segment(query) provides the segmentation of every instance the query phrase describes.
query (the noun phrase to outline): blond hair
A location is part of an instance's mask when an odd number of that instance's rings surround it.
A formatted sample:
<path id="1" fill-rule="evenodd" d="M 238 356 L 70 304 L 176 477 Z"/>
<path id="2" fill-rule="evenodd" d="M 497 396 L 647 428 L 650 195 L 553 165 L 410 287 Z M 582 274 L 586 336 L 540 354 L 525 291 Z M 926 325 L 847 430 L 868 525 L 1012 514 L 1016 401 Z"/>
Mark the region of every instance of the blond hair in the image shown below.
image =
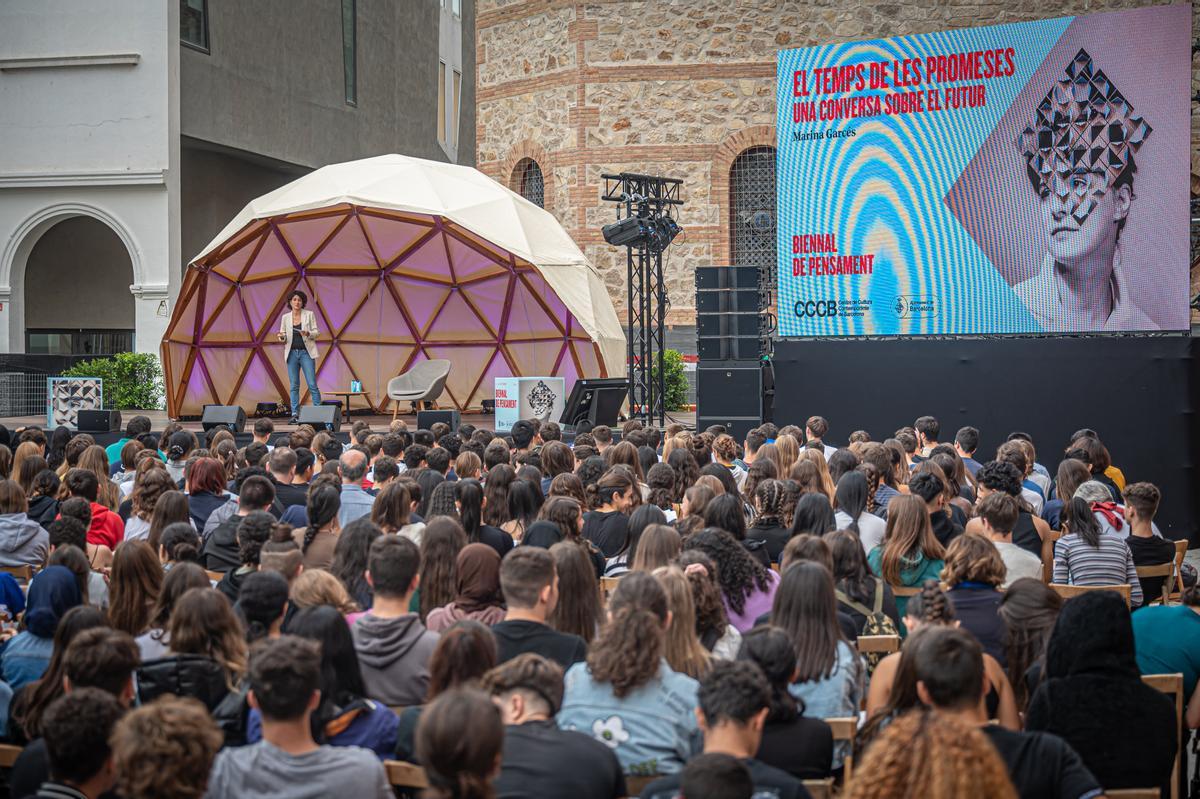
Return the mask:
<path id="1" fill-rule="evenodd" d="M 323 605 L 330 605 L 344 615 L 358 611 L 358 606 L 352 599 L 343 583 L 328 571 L 317 569 L 304 570 L 293 582 L 290 591 L 291 599 L 297 607 L 301 609 Z"/>
<path id="2" fill-rule="evenodd" d="M 672 669 L 699 680 L 708 671 L 710 656 L 698 639 L 695 628 L 695 607 L 690 583 L 682 570 L 677 566 L 672 565 L 655 569 L 652 573 L 665 592 L 672 617 L 665 637 L 664 656 Z"/>

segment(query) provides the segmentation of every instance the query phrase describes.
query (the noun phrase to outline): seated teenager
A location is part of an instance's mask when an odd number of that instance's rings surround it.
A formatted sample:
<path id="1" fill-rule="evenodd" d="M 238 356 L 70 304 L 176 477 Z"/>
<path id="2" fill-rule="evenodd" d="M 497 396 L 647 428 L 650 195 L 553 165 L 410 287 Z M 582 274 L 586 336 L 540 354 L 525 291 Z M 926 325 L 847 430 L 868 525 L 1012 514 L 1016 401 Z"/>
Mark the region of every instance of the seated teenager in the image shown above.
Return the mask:
<path id="1" fill-rule="evenodd" d="M 1173 562 L 1175 555 L 1174 543 L 1156 535 L 1153 528 L 1153 520 L 1161 500 L 1161 493 L 1157 487 L 1147 482 L 1128 484 L 1123 493 L 1125 501 L 1124 516 L 1129 525 L 1126 543 L 1132 555 L 1135 567 L 1160 565 Z M 1166 576 L 1139 578 L 1144 599 L 1148 603 L 1162 597 L 1163 585 L 1167 577 Z"/>
<path id="2" fill-rule="evenodd" d="M 87 538 L 89 544 L 108 548 L 111 552 L 124 538 L 124 523 L 118 515 L 97 501 L 99 490 L 99 482 L 95 474 L 85 469 L 71 469 L 65 475 L 63 483 L 70 498 L 82 499 L 88 503 L 91 512 Z"/>
<path id="3" fill-rule="evenodd" d="M 169 648 L 169 621 L 177 601 L 190 589 L 211 587 L 210 581 L 205 571 L 193 563 L 181 563 L 168 571 L 163 581 L 161 590 L 149 616 L 149 630 L 136 638 L 143 662 L 166 656 Z M 190 530 L 190 525 L 184 525 Z"/>
<path id="4" fill-rule="evenodd" d="M 911 657 L 906 639 L 901 651 L 887 655 L 877 666 L 872 676 L 866 702 L 867 723 L 862 729 L 862 736 L 865 741 L 900 715 L 919 704 L 912 676 Z M 935 581 L 929 580 L 908 604 L 906 622 L 911 634 L 928 627 L 956 625 L 955 606 Z M 984 662 L 989 688 L 986 700 L 986 711 L 989 719 L 997 719 L 1000 725 L 1016 731 L 1021 728 L 1021 719 L 1017 709 L 1013 690 L 1004 669 L 996 659 L 984 653 Z"/>
<path id="5" fill-rule="evenodd" d="M 79 688 L 56 700 L 47 709 L 44 720 L 46 736 L 44 740 L 49 779 L 43 782 L 35 796 L 39 799 L 96 799 L 108 793 L 115 784 L 116 777 L 108 741 L 114 727 L 126 709 L 112 694 L 97 688 Z"/>
<path id="6" fill-rule="evenodd" d="M 507 610 L 503 620 L 491 626 L 497 643 L 497 663 L 503 663 L 523 653 L 534 653 L 550 659 L 564 669 L 586 658 L 587 646 L 580 636 L 557 632 L 546 623 L 559 600 L 558 577 L 553 556 L 546 550 L 536 547 L 517 547 L 505 557 L 500 566 L 500 583 Z"/>
<path id="7" fill-rule="evenodd" d="M 893 588 L 872 574 L 867 564 L 865 553 L 857 535 L 849 530 L 839 530 L 828 534 L 823 538 L 830 550 L 832 571 L 839 612 L 851 616 L 856 635 L 898 634 L 900 619 Z"/>
<path id="8" fill-rule="evenodd" d="M 1019 508 L 1018 518 L 1013 527 L 1012 536 L 1013 543 L 1041 559 L 1043 540 L 1049 535 L 1050 525 L 1033 512 L 1032 508 L 1021 492 L 1021 474 L 1014 464 L 993 461 L 984 464 L 977 474 L 977 503 L 985 499 L 990 493 L 997 492 L 1006 494 L 1017 500 Z M 977 517 L 970 520 L 965 527 L 965 532 L 982 532 L 981 521 Z"/>
<path id="9" fill-rule="evenodd" d="M 1025 719 L 1027 730 L 1051 732 L 1063 738 L 1081 757 L 1085 764 L 1106 789 L 1160 787 L 1167 793 L 1179 734 L 1170 698 L 1142 682 L 1137 666 L 1130 615 L 1122 598 L 1114 592 L 1098 591 L 1071 598 L 1062 608 L 1047 646 L 1044 676 L 1029 704 Z"/>
<path id="10" fill-rule="evenodd" d="M 1004 761 L 1018 794 L 1023 797 L 1040 796 L 1076 799 L 1092 799 L 1103 794 L 1103 788 L 1083 763 L 1080 757 L 1065 741 L 1050 733 L 1014 731 L 988 723 L 986 708 L 987 687 L 981 646 L 973 637 L 957 628 L 941 627 L 930 629 L 922 633 L 913 653 L 917 695 L 924 706 L 932 708 L 940 715 L 958 720 L 967 726 L 979 728 L 989 738 Z"/>
<path id="11" fill-rule="evenodd" d="M 321 703 L 310 717 L 313 741 L 334 746 L 357 746 L 372 750 L 382 759 L 393 757 L 399 719 L 388 707 L 367 697 L 349 627 L 340 613 L 330 606 L 318 606 L 299 611 L 289 625 L 289 634 L 316 642 L 321 646 L 320 674 Z M 262 738 L 262 718 L 260 710 L 252 709 L 247 718 L 247 743 L 255 743 Z"/>
<path id="12" fill-rule="evenodd" d="M 757 627 L 746 634 L 738 659 L 753 662 L 762 670 L 770 688 L 770 708 L 762 732 L 762 739 L 755 757 L 762 762 L 783 770 L 800 779 L 819 779 L 829 776 L 832 768 L 833 750 L 832 733 L 828 724 L 822 719 L 805 716 L 805 705 L 788 691 L 796 672 L 796 652 L 790 638 L 779 627 Z"/>
<path id="13" fill-rule="evenodd" d="M 243 583 L 234 609 L 242 623 L 247 644 L 251 645 L 265 638 L 277 638 L 281 634 L 289 606 L 289 585 L 285 577 L 278 572 L 263 570 L 250 574 Z"/>
<path id="14" fill-rule="evenodd" d="M 679 554 L 676 563 L 684 569 L 691 588 L 696 616 L 696 633 L 701 645 L 718 659 L 733 660 L 737 656 L 742 640 L 741 633 L 729 623 L 716 577 L 717 569 L 711 558 L 699 550 L 689 550 Z"/>
<path id="15" fill-rule="evenodd" d="M 742 633 L 752 628 L 759 616 L 769 611 L 779 584 L 779 575 L 759 562 L 729 533 L 715 528 L 707 528 L 688 537 L 685 550 L 698 550 L 709 556 L 717 566 L 717 580 L 721 588 L 723 601 L 730 624 Z"/>
<path id="16" fill-rule="evenodd" d="M 222 741 L 221 732 L 201 703 L 193 699 L 167 696 L 129 712 L 117 723 L 110 740 L 113 764 L 117 777 L 117 788 L 123 799 L 162 799 L 169 797 L 192 799 L 223 794 L 205 791 L 210 787 L 210 772 Z"/>
<path id="17" fill-rule="evenodd" d="M 122 708 L 130 707 L 134 698 L 133 673 L 138 661 L 138 652 L 133 640 L 126 634 L 104 627 L 98 627 L 81 632 L 67 649 L 62 679 L 63 693 L 68 696 L 78 689 L 98 689 L 115 698 Z M 13 767 L 9 781 L 10 796 L 30 796 L 49 778 L 48 741 L 44 736 L 34 740 L 22 750 Z M 40 732 L 46 736 L 50 734 L 44 727 Z"/>
<path id="18" fill-rule="evenodd" d="M 696 717 L 704 737 L 703 754 L 726 754 L 737 758 L 748 768 L 755 793 L 782 799 L 808 797 L 801 781 L 784 771 L 757 760 L 754 755 L 759 751 L 765 721 L 770 711 L 770 689 L 760 669 L 752 663 L 741 661 L 716 663 L 700 684 Z M 642 799 L 672 799 L 679 794 L 683 774 L 674 774 L 652 782 L 641 792 Z"/>
<path id="19" fill-rule="evenodd" d="M 321 654 L 319 644 L 292 635 L 265 642 L 256 649 L 250 661 L 248 702 L 261 716 L 262 740 L 252 745 L 222 750 L 213 766 L 208 795 L 214 797 L 258 795 L 284 795 L 301 798 L 341 795 L 358 799 L 382 799 L 393 796 L 383 768 L 374 752 L 354 746 L 333 746 L 318 743 L 313 739 L 311 717 L 321 706 Z"/>
<path id="20" fill-rule="evenodd" d="M 563 671 L 558 664 L 538 654 L 523 653 L 505 662 L 485 674 L 482 685 L 500 709 L 505 728 L 503 756 L 500 773 L 495 781 L 496 799 L 538 796 L 572 797 L 576 799 L 615 799 L 626 795 L 626 785 L 619 761 L 609 746 L 584 732 L 559 729 L 554 719 L 563 700 Z"/>
<path id="21" fill-rule="evenodd" d="M 778 563 L 784 547 L 791 536 L 791 529 L 782 522 L 781 511 L 785 493 L 782 481 L 771 478 L 767 478 L 758 483 L 754 489 L 752 498 L 755 509 L 754 523 L 746 529 L 746 538 L 750 541 L 763 541 L 770 562 Z"/>
<path id="22" fill-rule="evenodd" d="M 372 544 L 368 560 L 368 579 L 373 589 L 374 603 L 370 611 L 356 621 L 352 630 L 367 695 L 389 706 L 419 704 L 425 699 L 429 686 L 429 662 L 439 636 L 427 630 L 417 614 L 408 610 L 420 581 L 421 556 L 416 544 L 402 536 L 379 536 Z"/>
<path id="23" fill-rule="evenodd" d="M 456 595 L 452 602 L 431 611 L 426 618 L 426 626 L 430 631 L 440 633 L 459 620 L 468 619 L 475 620 L 489 626 L 503 620 L 505 613 L 500 581 L 501 557 L 492 547 L 480 542 L 466 545 L 457 555 L 455 568 Z"/>
<path id="24" fill-rule="evenodd" d="M 48 557 L 49 539 L 47 531 L 34 519 L 28 515 L 29 507 L 25 492 L 15 480 L 0 480 L 0 565 L 16 567 L 29 565 L 39 569 Z"/>
<path id="25" fill-rule="evenodd" d="M 1054 543 L 1053 583 L 1083 586 L 1130 584 L 1130 605 L 1135 609 L 1143 603 L 1143 595 L 1131 551 L 1124 538 L 1117 534 L 1103 531 L 1094 516 L 1090 503 L 1076 495 L 1067 506 L 1064 522 L 1065 535 Z"/>
<path id="26" fill-rule="evenodd" d="M 236 533 L 233 542 L 237 548 L 240 565 L 236 568 L 227 570 L 221 580 L 217 583 L 216 588 L 232 602 L 236 602 L 246 578 L 259 570 L 260 556 L 264 544 L 270 539 L 276 523 L 275 517 L 264 510 L 256 510 L 246 514 L 233 517 Z"/>
<path id="27" fill-rule="evenodd" d="M 860 540 L 864 556 L 881 543 L 886 531 L 886 521 L 869 512 L 868 506 L 870 497 L 869 486 L 866 476 L 859 471 L 853 470 L 845 473 L 839 478 L 835 492 L 835 521 L 838 529 L 847 529 L 855 533 Z"/>
<path id="28" fill-rule="evenodd" d="M 1040 558 L 1013 543 L 1013 530 L 1019 515 L 1018 501 L 1006 494 L 994 492 L 978 503 L 977 508 L 982 533 L 990 540 L 1000 555 L 1005 567 L 1005 576 L 1000 588 L 1005 589 L 1018 579 L 1025 578 L 1042 579 L 1043 565 Z"/>
<path id="29" fill-rule="evenodd" d="M 587 486 L 588 501 L 594 509 L 584 514 L 583 537 L 597 546 L 606 559 L 616 556 L 625 545 L 628 537 L 628 514 L 633 502 L 633 496 L 638 487 L 625 471 L 610 468 L 595 484 Z"/>
<path id="30" fill-rule="evenodd" d="M 943 547 L 949 546 L 950 542 L 963 533 L 963 527 L 953 520 L 950 507 L 946 503 L 947 493 L 945 480 L 940 476 L 940 469 L 934 464 L 921 463 L 919 472 L 913 475 L 908 482 L 910 494 L 921 498 L 925 503 L 930 519 L 933 535 Z"/>
<path id="31" fill-rule="evenodd" d="M 658 582 L 649 574 L 634 571 L 621 579 L 609 602 L 608 619 L 589 651 L 587 662 L 574 664 L 566 673 L 563 705 L 556 718 L 560 728 L 588 733 L 614 750 L 626 774 L 676 773 L 697 748 L 698 729 L 694 715 L 698 685 L 694 679 L 672 671 L 663 659 L 665 632 L 671 621 L 666 594 Z"/>
<path id="32" fill-rule="evenodd" d="M 1004 579 L 1005 567 L 999 553 L 989 540 L 980 535 L 968 534 L 955 539 L 947 550 L 941 580 L 948 588 L 947 595 L 953 603 L 959 626 L 973 634 L 983 646 L 985 652 L 994 658 L 1003 666 L 1006 662 L 1006 626 L 998 610 L 1004 595 L 997 589 Z"/>
<path id="33" fill-rule="evenodd" d="M 499 711 L 486 694 L 474 689 L 455 689 L 444 694 L 433 702 L 417 733 L 417 752 L 431 787 L 420 795 L 425 799 L 493 799 L 492 781 L 499 771 L 504 733 Z"/>
<path id="34" fill-rule="evenodd" d="M 937 579 L 944 565 L 945 550 L 933 534 L 926 503 L 919 497 L 901 495 L 893 498 L 889 506 L 884 542 L 868 554 L 868 564 L 874 573 L 891 586 L 914 587 L 922 585 L 927 579 Z M 903 622 L 906 611 L 907 597 L 896 597 L 897 612 L 901 617 L 900 634 L 904 636 L 907 632 Z"/>
<path id="35" fill-rule="evenodd" d="M 28 683 L 40 678 L 47 669 L 52 654 L 55 634 L 60 620 L 68 610 L 83 603 L 76 575 L 64 566 L 53 565 L 39 572 L 30 582 L 23 621 L 24 629 L 6 640 L 0 653 L 0 671 L 4 680 L 15 693 Z"/>
<path id="36" fill-rule="evenodd" d="M 240 488 L 236 513 L 218 525 L 205 540 L 202 553 L 206 570 L 226 572 L 237 570 L 246 571 L 239 543 L 238 532 L 244 519 L 255 513 L 266 513 L 275 499 L 274 487 L 266 477 L 252 476 L 245 479 Z M 221 589 L 226 595 L 236 599 L 236 589 L 231 595 L 227 589 Z M 272 515 L 271 522 L 276 521 Z"/>

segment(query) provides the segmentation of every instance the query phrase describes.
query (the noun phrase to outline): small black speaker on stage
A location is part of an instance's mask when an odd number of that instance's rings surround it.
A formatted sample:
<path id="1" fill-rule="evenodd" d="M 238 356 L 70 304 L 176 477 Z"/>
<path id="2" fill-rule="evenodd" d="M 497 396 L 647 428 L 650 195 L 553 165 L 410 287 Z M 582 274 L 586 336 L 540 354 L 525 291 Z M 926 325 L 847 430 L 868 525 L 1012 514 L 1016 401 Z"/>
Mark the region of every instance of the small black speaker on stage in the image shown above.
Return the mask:
<path id="1" fill-rule="evenodd" d="M 246 414 L 242 407 L 229 405 L 216 405 L 211 404 L 203 406 L 202 429 L 206 432 L 215 427 L 224 425 L 236 434 L 244 432 L 246 423 Z"/>
<path id="2" fill-rule="evenodd" d="M 100 410 L 82 410 L 78 412 L 77 424 L 78 432 L 97 433 L 104 433 L 118 431 L 122 429 L 122 418 L 120 410 L 108 409 Z"/>
<path id="3" fill-rule="evenodd" d="M 724 425 L 728 433 L 740 442 L 750 430 L 761 425 L 764 420 L 764 401 L 765 397 L 764 368 L 759 362 L 745 362 L 722 365 L 710 364 L 701 361 L 697 366 L 697 430 L 701 431 L 714 424 Z"/>
<path id="4" fill-rule="evenodd" d="M 439 423 L 444 423 L 449 425 L 452 432 L 457 431 L 461 423 L 460 412 L 456 409 L 448 410 L 419 410 L 417 414 L 417 428 L 423 430 L 429 430 L 433 424 Z"/>
<path id="5" fill-rule="evenodd" d="M 319 430 L 323 428 L 335 433 L 339 432 L 341 423 L 340 404 L 324 404 L 316 406 L 308 405 L 301 405 L 298 420 L 299 425 L 308 424 Z"/>

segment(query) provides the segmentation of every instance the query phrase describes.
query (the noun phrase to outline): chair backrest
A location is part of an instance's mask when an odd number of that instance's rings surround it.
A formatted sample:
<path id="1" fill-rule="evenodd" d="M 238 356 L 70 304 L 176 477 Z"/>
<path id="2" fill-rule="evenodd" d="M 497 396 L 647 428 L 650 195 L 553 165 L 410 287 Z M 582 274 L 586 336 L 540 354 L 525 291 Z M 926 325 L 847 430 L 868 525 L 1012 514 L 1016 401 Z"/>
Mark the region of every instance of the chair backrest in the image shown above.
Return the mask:
<path id="1" fill-rule="evenodd" d="M 413 380 L 416 385 L 421 385 L 431 383 L 449 374 L 451 367 L 451 361 L 443 359 L 417 361 L 407 373 Z"/>
<path id="2" fill-rule="evenodd" d="M 1136 567 L 1137 576 L 1141 579 L 1156 577 L 1164 577 L 1168 578 L 1174 573 L 1174 560 L 1167 563 L 1149 566 L 1140 566 Z M 1168 604 L 1171 584 L 1171 580 L 1165 579 L 1162 584 L 1162 594 L 1153 601 L 1159 601 L 1164 605 Z M 1146 604 L 1151 604 L 1151 598 L 1147 596 L 1143 598 Z"/>
<path id="3" fill-rule="evenodd" d="M 1108 797 L 1108 799 L 1160 799 L 1160 789 L 1156 788 L 1136 788 L 1134 789 L 1109 789 L 1104 792 L 1104 796 Z"/>
<path id="4" fill-rule="evenodd" d="M 23 751 L 23 747 L 5 744 L 0 744 L 0 768 L 12 768 L 21 752 Z"/>
<path id="5" fill-rule="evenodd" d="M 640 796 L 647 786 L 662 775 L 654 775 L 642 776 L 626 775 L 625 779 L 626 783 L 626 795 L 630 797 L 635 797 Z"/>
<path id="6" fill-rule="evenodd" d="M 858 717 L 838 717 L 823 719 L 831 728 L 833 742 L 846 741 L 849 745 L 849 751 L 853 752 L 858 726 Z M 847 783 L 851 779 L 852 767 L 852 756 L 848 753 L 844 762 L 844 779 Z"/>
<path id="7" fill-rule="evenodd" d="M 1093 591 L 1113 591 L 1120 594 L 1129 608 L 1131 602 L 1131 584 L 1093 585 L 1088 586 L 1082 585 L 1072 585 L 1052 583 L 1048 586 L 1066 600 Z"/>
<path id="8" fill-rule="evenodd" d="M 206 570 L 206 574 L 211 581 L 220 582 L 224 577 L 224 573 L 218 571 L 214 571 Z"/>
<path id="9" fill-rule="evenodd" d="M 899 651 L 901 643 L 900 635 L 872 635 L 870 636 L 858 636 L 857 643 L 858 651 L 863 654 L 872 653 L 878 653 L 889 654 Z"/>
<path id="10" fill-rule="evenodd" d="M 422 767 L 408 762 L 392 760 L 385 760 L 384 764 L 390 784 L 394 787 L 422 789 L 427 788 L 429 784 L 425 773 Z"/>
<path id="11" fill-rule="evenodd" d="M 802 781 L 805 788 L 812 799 L 832 799 L 833 795 L 833 789 L 834 779 L 831 777 L 823 779 L 807 779 Z"/>
<path id="12" fill-rule="evenodd" d="M 769 567 L 777 574 L 781 573 L 781 568 L 779 562 L 772 562 Z"/>
<path id="13" fill-rule="evenodd" d="M 602 604 L 606 603 L 608 598 L 617 587 L 620 577 L 612 576 L 614 577 L 600 577 L 600 597 Z"/>
<path id="14" fill-rule="evenodd" d="M 1145 684 L 1170 696 L 1175 706 L 1176 722 L 1176 730 L 1183 730 L 1183 709 L 1185 704 L 1183 675 L 1179 673 L 1142 675 L 1142 679 Z M 1180 735 L 1171 776 L 1171 799 L 1178 799 L 1178 792 L 1182 752 L 1186 736 Z M 1114 794 L 1110 791 L 1105 793 L 1110 797 Z"/>
<path id="15" fill-rule="evenodd" d="M 1174 541 L 1176 553 L 1174 559 L 1174 563 L 1176 578 L 1174 591 L 1169 594 L 1169 598 L 1177 598 L 1181 601 L 1181 597 L 1184 587 L 1182 573 L 1182 567 L 1188 548 L 1189 541 L 1186 539 Z M 1170 596 L 1177 593 L 1178 597 Z"/>
<path id="16" fill-rule="evenodd" d="M 31 579 L 34 571 L 30 565 L 22 565 L 20 566 L 0 566 L 0 572 L 6 573 L 12 575 L 19 583 L 28 583 Z"/>
<path id="17" fill-rule="evenodd" d="M 1063 531 L 1052 531 L 1043 539 L 1042 545 L 1041 556 L 1043 567 L 1043 582 L 1048 583 L 1052 582 L 1054 551 L 1055 542 L 1064 536 Z"/>
<path id="18" fill-rule="evenodd" d="M 895 597 L 910 597 L 918 595 L 921 591 L 921 587 L 917 586 L 909 586 L 891 585 Z"/>

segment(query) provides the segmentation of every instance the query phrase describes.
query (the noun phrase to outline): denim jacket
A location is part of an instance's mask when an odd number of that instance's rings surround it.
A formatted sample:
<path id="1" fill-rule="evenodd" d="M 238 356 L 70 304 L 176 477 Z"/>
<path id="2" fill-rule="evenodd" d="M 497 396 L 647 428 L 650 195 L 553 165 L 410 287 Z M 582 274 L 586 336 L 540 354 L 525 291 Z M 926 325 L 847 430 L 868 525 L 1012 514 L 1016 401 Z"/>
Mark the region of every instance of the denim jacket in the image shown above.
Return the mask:
<path id="1" fill-rule="evenodd" d="M 639 776 L 677 773 L 691 756 L 701 751 L 701 738 L 695 713 L 698 702 L 698 682 L 690 677 L 673 671 L 663 659 L 657 676 L 622 698 L 615 697 L 610 684 L 594 681 L 585 662 L 576 663 L 566 673 L 563 705 L 557 717 L 558 727 L 591 735 L 614 751 L 625 773 Z"/>

